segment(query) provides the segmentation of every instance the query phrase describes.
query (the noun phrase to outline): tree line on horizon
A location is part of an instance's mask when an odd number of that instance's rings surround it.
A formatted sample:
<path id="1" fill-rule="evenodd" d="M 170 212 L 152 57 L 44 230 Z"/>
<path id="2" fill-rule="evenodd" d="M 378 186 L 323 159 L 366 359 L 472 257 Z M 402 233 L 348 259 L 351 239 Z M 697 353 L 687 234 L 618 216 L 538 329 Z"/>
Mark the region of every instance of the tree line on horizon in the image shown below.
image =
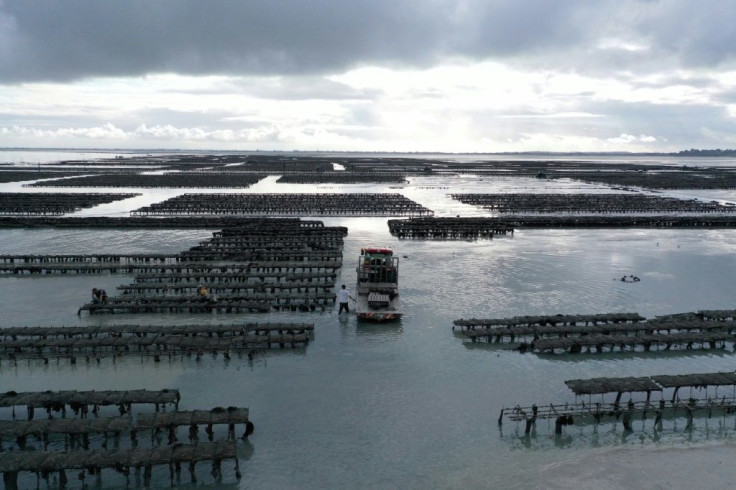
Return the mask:
<path id="1" fill-rule="evenodd" d="M 678 156 L 699 156 L 703 157 L 720 156 L 736 156 L 736 149 L 690 149 L 688 150 L 683 150 L 677 153 Z"/>

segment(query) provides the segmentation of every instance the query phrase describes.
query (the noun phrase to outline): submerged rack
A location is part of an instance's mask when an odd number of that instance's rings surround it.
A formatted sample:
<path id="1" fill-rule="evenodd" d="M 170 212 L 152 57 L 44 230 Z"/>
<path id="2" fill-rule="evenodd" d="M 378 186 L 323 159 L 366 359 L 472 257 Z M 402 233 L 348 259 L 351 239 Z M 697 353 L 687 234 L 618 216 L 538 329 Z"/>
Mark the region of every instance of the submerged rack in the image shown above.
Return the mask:
<path id="1" fill-rule="evenodd" d="M 318 229 L 324 226 L 322 222 L 317 220 L 302 220 L 298 218 L 275 218 L 236 216 L 187 216 L 151 218 L 145 217 L 74 216 L 70 217 L 0 217 L 0 228 L 26 228 L 31 227 L 76 228 L 154 229 L 204 229 L 241 228 L 279 230 L 284 230 L 295 227 L 301 230 Z M 347 227 L 330 227 L 342 230 L 342 235 L 347 235 Z"/>
<path id="2" fill-rule="evenodd" d="M 196 354 L 199 358 L 203 353 L 222 354 L 225 359 L 229 359 L 231 353 L 248 352 L 258 348 L 307 346 L 312 337 L 315 325 L 300 323 L 244 324 L 203 326 L 195 325 L 168 326 L 154 325 L 126 325 L 95 327 L 15 327 L 0 329 L 0 362 L 4 360 L 16 363 L 20 359 L 38 359 L 48 363 L 50 359 L 68 359 L 75 364 L 79 358 L 89 363 L 94 360 L 98 362 L 104 357 L 131 356 L 147 356 L 159 361 L 164 357 Z"/>
<path id="3" fill-rule="evenodd" d="M 724 416 L 736 412 L 736 373 L 729 372 L 708 373 L 638 377 L 610 377 L 570 380 L 564 382 L 576 396 L 575 402 L 559 403 L 551 403 L 544 405 L 518 406 L 502 409 L 498 419 L 499 426 L 503 425 L 504 419 L 525 423 L 525 435 L 529 434 L 538 419 L 555 419 L 555 434 L 560 435 L 565 425 L 611 422 L 621 421 L 625 430 L 632 431 L 632 422 L 637 416 L 646 421 L 649 415 L 653 416 L 653 425 L 655 430 L 662 428 L 663 417 L 672 417 L 683 416 L 687 418 L 686 429 L 692 429 L 694 416 L 698 414 L 706 414 L 710 416 L 713 412 L 719 412 Z M 706 397 L 696 397 L 690 396 L 684 399 L 679 398 L 679 390 L 686 387 L 706 390 Z M 730 387 L 730 393 L 710 396 L 707 395 L 707 387 Z M 645 393 L 645 399 L 634 400 L 633 396 L 624 404 L 621 399 L 624 393 Z M 604 395 L 616 393 L 615 400 L 592 401 L 592 395 Z M 590 396 L 588 402 L 578 400 L 577 396 Z M 651 399 L 654 393 L 659 393 L 661 397 L 657 400 Z M 665 396 L 665 390 L 672 390 L 671 396 Z"/>
<path id="4" fill-rule="evenodd" d="M 158 175 L 131 173 L 111 173 L 95 175 L 74 177 L 50 181 L 42 181 L 29 185 L 33 187 L 142 187 L 149 188 L 153 187 L 168 188 L 247 188 L 266 177 L 266 174 L 248 173 L 227 174 L 213 173 L 191 173 L 177 172 L 164 175 Z"/>
<path id="5" fill-rule="evenodd" d="M 40 408 L 58 407 L 65 412 L 67 405 L 71 408 L 82 406 L 95 406 L 145 404 L 152 404 L 162 408 L 169 404 L 177 408 L 180 398 L 179 391 L 174 389 L 165 389 L 156 391 L 146 390 L 133 390 L 75 391 L 18 392 L 12 391 L 0 393 L 0 407 L 8 407 L 23 406 Z"/>
<path id="6" fill-rule="evenodd" d="M 131 216 L 203 215 L 283 215 L 288 216 L 309 214 L 323 216 L 431 216 L 434 212 L 398 193 L 298 194 L 275 194 L 185 194 L 131 212 Z"/>
<path id="7" fill-rule="evenodd" d="M 65 488 L 67 481 L 66 470 L 82 470 L 99 476 L 102 469 L 112 469 L 125 474 L 127 482 L 131 469 L 139 470 L 144 469 L 144 485 L 149 486 L 151 479 L 153 466 L 169 465 L 171 486 L 180 473 L 182 464 L 188 464 L 192 482 L 197 482 L 195 470 L 196 462 L 212 461 L 212 474 L 218 481 L 222 475 L 221 464 L 223 460 L 234 460 L 235 475 L 239 480 L 241 476 L 237 454 L 237 443 L 233 441 L 219 441 L 215 442 L 201 442 L 151 448 L 133 448 L 56 451 L 26 451 L 0 454 L 0 469 L 6 489 L 15 490 L 19 489 L 17 480 L 20 472 L 36 473 L 37 478 L 42 474 L 46 477 L 53 472 L 59 472 L 59 484 Z"/>
<path id="8" fill-rule="evenodd" d="M 631 193 L 595 194 L 549 194 L 515 193 L 487 194 L 470 193 L 466 194 L 451 194 L 452 198 L 466 204 L 478 206 L 501 213 L 635 213 L 649 212 L 670 213 L 686 212 L 709 213 L 727 213 L 736 211 L 733 206 L 725 206 L 716 202 L 706 202 L 693 199 L 684 199 Z"/>
<path id="9" fill-rule="evenodd" d="M 10 271 L 14 274 L 97 273 L 102 271 L 136 273 L 133 284 L 119 286 L 120 295 L 92 301 L 79 307 L 78 313 L 158 313 L 163 312 L 216 313 L 267 312 L 272 310 L 324 311 L 335 303 L 335 294 L 331 291 L 342 263 L 342 246 L 346 229 L 338 227 L 310 226 L 303 227 L 299 220 L 269 220 L 259 219 L 242 226 L 222 228 L 209 239 L 175 256 L 167 256 L 154 263 L 127 260 L 125 265 L 101 263 L 97 260 L 74 258 L 79 264 L 37 264 L 37 258 L 28 264 L 0 266 L 0 274 Z M 275 342 L 280 345 L 306 342 L 302 337 L 282 338 Z"/>
<path id="10" fill-rule="evenodd" d="M 453 329 L 460 327 L 459 336 L 475 342 L 486 342 L 492 344 L 515 344 L 517 351 L 556 354 L 567 354 L 633 351 L 639 349 L 645 352 L 680 348 L 689 350 L 698 347 L 705 349 L 725 348 L 736 343 L 736 324 L 733 320 L 734 311 L 729 310 L 714 312 L 702 312 L 660 316 L 648 321 L 635 313 L 590 315 L 567 315 L 532 317 L 517 317 L 505 319 L 461 319 L 454 322 Z M 712 318 L 731 318 L 726 320 Z"/>
<path id="11" fill-rule="evenodd" d="M 26 216 L 31 215 L 37 215 L 48 216 L 61 215 L 79 210 L 130 198 L 140 196 L 139 194 L 69 193 L 12 193 L 2 192 L 0 196 L 0 215 Z"/>
<path id="12" fill-rule="evenodd" d="M 402 239 L 432 239 L 436 240 L 469 239 L 490 239 L 498 235 L 514 235 L 514 225 L 500 222 L 497 218 L 460 218 L 438 217 L 419 217 L 406 219 L 393 219 L 388 221 L 389 230 L 392 235 Z"/>
<path id="13" fill-rule="evenodd" d="M 241 476 L 237 455 L 235 426 L 243 424 L 243 440 L 254 432 L 254 425 L 249 419 L 249 409 L 245 407 L 216 407 L 209 410 L 192 410 L 178 411 L 179 391 L 170 389 L 157 391 L 140 390 L 118 391 L 80 391 L 8 392 L 0 395 L 0 407 L 13 407 L 13 420 L 0 420 L 0 471 L 3 475 L 4 489 L 15 490 L 19 488 L 18 476 L 24 472 L 35 473 L 38 487 L 42 477 L 48 484 L 51 473 L 58 473 L 59 488 L 64 488 L 68 482 L 66 471 L 81 470 L 77 477 L 83 481 L 86 475 L 95 476 L 99 485 L 103 469 L 112 469 L 125 476 L 126 486 L 130 484 L 131 469 L 135 471 L 137 481 L 143 469 L 143 486 L 150 486 L 153 466 L 168 465 L 171 485 L 179 482 L 182 465 L 187 463 L 192 482 L 197 482 L 196 467 L 198 462 L 211 461 L 211 475 L 219 482 L 222 477 L 222 460 L 234 459 L 234 474 L 239 480 Z M 157 411 L 142 413 L 133 418 L 131 406 L 135 403 L 155 403 Z M 118 405 L 121 417 L 99 417 L 99 406 Z M 227 425 L 227 439 L 213 442 L 215 425 Z M 15 420 L 15 407 L 26 405 L 28 412 L 28 420 Z M 177 427 L 188 426 L 188 444 L 178 442 Z M 139 447 L 139 437 L 142 431 L 150 431 L 150 447 Z M 48 411 L 48 418 L 34 419 L 34 410 L 41 407 Z M 130 447 L 124 448 L 118 447 L 122 435 L 130 436 Z M 201 425 L 210 442 L 201 442 L 198 434 Z M 108 436 L 113 436 L 115 449 L 107 449 Z M 165 404 L 174 404 L 174 411 L 165 412 Z M 43 447 L 26 447 L 33 444 L 32 438 Z M 168 436 L 164 441 L 160 436 L 161 431 L 166 431 Z M 67 415 L 67 405 L 77 416 Z M 2 444 L 9 444 L 10 451 L 6 451 Z M 59 418 L 50 411 L 62 412 Z M 52 450 L 61 446 L 64 450 Z M 90 435 L 105 436 L 94 438 Z"/>

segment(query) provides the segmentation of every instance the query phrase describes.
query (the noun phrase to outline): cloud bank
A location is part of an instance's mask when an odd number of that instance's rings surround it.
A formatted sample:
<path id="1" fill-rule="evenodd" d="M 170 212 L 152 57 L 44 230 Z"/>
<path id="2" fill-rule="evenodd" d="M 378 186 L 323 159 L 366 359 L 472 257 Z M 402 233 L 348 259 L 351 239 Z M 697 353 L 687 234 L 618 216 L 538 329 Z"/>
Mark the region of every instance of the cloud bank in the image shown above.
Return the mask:
<path id="1" fill-rule="evenodd" d="M 367 65 L 425 68 L 450 57 L 475 60 L 506 59 L 581 70 L 661 68 L 666 65 L 697 68 L 732 64 L 734 59 L 736 9 L 723 8 L 723 4 L 676 0 L 665 2 L 630 0 L 557 0 L 496 1 L 480 0 L 410 0 L 398 2 L 390 0 L 312 1 L 276 0 L 265 2 L 175 0 L 108 2 L 92 0 L 7 0 L 0 5 L 0 79 L 6 82 L 65 81 L 86 77 L 135 76 L 153 73 L 252 75 L 333 73 Z"/>
<path id="2" fill-rule="evenodd" d="M 275 149 L 313 149 L 482 151 L 569 150 L 671 151 L 689 147 L 717 147 L 733 140 L 736 109 L 735 10 L 713 2 L 621 0 L 533 0 L 517 1 L 485 0 L 353 0 L 349 2 L 318 0 L 274 0 L 266 2 L 173 0 L 109 2 L 90 0 L 0 0 L 0 146 L 67 142 L 70 146 L 91 140 L 110 145 L 215 145 L 247 149 L 254 143 Z"/>

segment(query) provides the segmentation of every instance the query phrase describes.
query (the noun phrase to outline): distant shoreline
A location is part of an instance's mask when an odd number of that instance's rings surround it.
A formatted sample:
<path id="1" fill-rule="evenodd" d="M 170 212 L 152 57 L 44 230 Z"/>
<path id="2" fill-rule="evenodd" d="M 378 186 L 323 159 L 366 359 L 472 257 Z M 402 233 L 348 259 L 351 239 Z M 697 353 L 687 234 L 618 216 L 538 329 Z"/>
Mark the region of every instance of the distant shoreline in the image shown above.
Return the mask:
<path id="1" fill-rule="evenodd" d="M 474 155 L 507 156 L 555 157 L 562 156 L 578 157 L 582 156 L 597 157 L 627 156 L 652 157 L 706 157 L 710 158 L 729 157 L 736 157 L 736 149 L 697 150 L 693 149 L 676 152 L 561 152 L 548 151 L 506 152 L 448 152 L 404 151 L 357 151 L 297 150 L 234 150 L 200 149 L 143 148 L 85 148 L 63 147 L 0 147 L 0 151 L 74 152 L 127 153 L 152 153 L 213 154 L 269 154 L 361 154 L 384 155 Z"/>

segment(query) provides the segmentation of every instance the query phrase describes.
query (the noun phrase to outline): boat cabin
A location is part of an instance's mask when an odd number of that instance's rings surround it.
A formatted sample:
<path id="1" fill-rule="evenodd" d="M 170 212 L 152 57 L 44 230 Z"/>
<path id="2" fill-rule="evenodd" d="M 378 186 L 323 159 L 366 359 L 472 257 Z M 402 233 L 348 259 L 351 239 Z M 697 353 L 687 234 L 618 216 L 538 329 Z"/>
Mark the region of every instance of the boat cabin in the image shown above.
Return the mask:
<path id="1" fill-rule="evenodd" d="M 380 247 L 367 247 L 361 249 L 357 271 L 359 285 L 367 283 L 375 283 L 394 284 L 398 283 L 398 274 L 399 258 L 393 256 L 393 252 L 390 248 Z"/>

